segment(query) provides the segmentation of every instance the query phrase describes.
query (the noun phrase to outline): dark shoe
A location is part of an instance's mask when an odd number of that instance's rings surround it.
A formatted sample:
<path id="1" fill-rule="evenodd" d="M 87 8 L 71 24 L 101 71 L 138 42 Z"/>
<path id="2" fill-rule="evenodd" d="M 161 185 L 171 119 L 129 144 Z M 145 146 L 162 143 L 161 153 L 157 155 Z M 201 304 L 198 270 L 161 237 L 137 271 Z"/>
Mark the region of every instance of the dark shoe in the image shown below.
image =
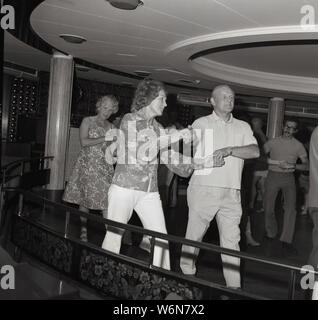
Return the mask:
<path id="1" fill-rule="evenodd" d="M 256 241 L 255 240 L 252 235 L 251 232 L 247 232 L 245 233 L 246 239 L 246 244 L 251 246 L 256 247 L 260 246 L 260 243 Z"/>
<path id="2" fill-rule="evenodd" d="M 298 253 L 294 246 L 291 244 L 284 242 L 282 242 L 282 247 L 284 256 L 287 257 L 297 256 L 298 254 Z"/>
<path id="3" fill-rule="evenodd" d="M 276 239 L 275 238 L 267 236 L 266 234 L 264 237 L 264 240 L 267 242 L 272 242 Z"/>

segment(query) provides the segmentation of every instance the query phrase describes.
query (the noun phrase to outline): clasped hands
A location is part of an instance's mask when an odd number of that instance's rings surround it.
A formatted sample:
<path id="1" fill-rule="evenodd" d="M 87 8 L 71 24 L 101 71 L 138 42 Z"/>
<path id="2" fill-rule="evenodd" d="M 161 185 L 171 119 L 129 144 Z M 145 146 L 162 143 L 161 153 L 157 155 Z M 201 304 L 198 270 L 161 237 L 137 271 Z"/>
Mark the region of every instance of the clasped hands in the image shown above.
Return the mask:
<path id="1" fill-rule="evenodd" d="M 200 169 L 218 167 L 222 167 L 225 163 L 224 159 L 232 154 L 232 148 L 230 147 L 220 149 L 216 150 L 213 154 L 208 156 L 204 158 L 194 158 L 194 169 L 198 170 Z"/>
<path id="2" fill-rule="evenodd" d="M 295 163 L 291 163 L 285 160 L 281 161 L 279 161 L 279 165 L 278 163 L 279 168 L 288 170 L 289 169 L 295 169 L 296 165 Z"/>

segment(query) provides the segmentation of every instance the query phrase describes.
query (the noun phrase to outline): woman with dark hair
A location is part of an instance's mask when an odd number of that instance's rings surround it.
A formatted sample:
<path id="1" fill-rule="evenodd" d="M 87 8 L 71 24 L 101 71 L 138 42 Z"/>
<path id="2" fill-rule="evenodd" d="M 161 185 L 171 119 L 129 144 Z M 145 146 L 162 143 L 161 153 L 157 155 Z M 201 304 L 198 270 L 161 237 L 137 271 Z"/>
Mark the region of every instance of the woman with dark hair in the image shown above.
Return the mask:
<path id="1" fill-rule="evenodd" d="M 96 104 L 96 116 L 86 117 L 82 120 L 80 127 L 80 141 L 82 148 L 79 153 L 63 196 L 64 201 L 79 205 L 79 210 L 88 213 L 90 209 L 103 211 L 103 216 L 107 218 L 108 196 L 108 190 L 111 183 L 114 170 L 112 164 L 106 161 L 105 156 L 105 150 L 107 143 L 105 139 L 106 132 L 116 127 L 108 121 L 109 117 L 118 111 L 118 100 L 112 95 L 107 95 L 100 98 Z M 87 219 L 81 217 L 81 227 L 80 240 L 87 242 Z"/>
<path id="2" fill-rule="evenodd" d="M 120 128 L 125 139 L 119 139 L 119 145 L 117 151 L 117 163 L 113 180 L 108 193 L 108 218 L 121 223 L 127 223 L 134 209 L 138 215 L 144 228 L 163 233 L 167 233 L 162 205 L 158 191 L 157 170 L 158 166 L 157 159 L 158 149 L 151 154 L 151 147 L 147 155 L 140 152 L 145 145 L 145 141 L 150 142 L 150 146 L 158 146 L 160 139 L 170 137 L 171 143 L 176 135 L 175 141 L 182 139 L 191 140 L 191 133 L 190 129 L 177 130 L 171 135 L 167 132 L 161 135 L 164 130 L 154 118 L 160 116 L 166 106 L 166 94 L 164 86 L 161 82 L 149 79 L 145 79 L 138 84 L 131 108 L 131 113 L 125 115 L 122 120 Z M 157 238 L 155 243 L 153 265 L 170 270 L 170 262 L 168 244 L 166 240 Z M 102 248 L 116 253 L 120 252 L 121 240 L 124 230 L 108 226 Z M 174 160 L 180 154 L 171 150 L 161 153 L 161 159 L 165 158 L 166 165 L 176 173 L 182 176 L 187 176 L 191 175 L 193 164 L 168 164 L 168 158 L 174 156 Z M 139 138 L 143 136 L 144 140 Z"/>

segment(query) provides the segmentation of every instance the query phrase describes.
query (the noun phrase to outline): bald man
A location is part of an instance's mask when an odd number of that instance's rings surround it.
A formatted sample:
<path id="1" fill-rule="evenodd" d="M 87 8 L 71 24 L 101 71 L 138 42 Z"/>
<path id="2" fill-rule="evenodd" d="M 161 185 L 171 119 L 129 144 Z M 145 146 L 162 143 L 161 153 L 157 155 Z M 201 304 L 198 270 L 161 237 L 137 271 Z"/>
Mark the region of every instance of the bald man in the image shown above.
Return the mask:
<path id="1" fill-rule="evenodd" d="M 187 197 L 189 209 L 189 214 L 186 238 L 191 240 L 202 241 L 211 221 L 216 217 L 220 238 L 220 245 L 225 248 L 239 250 L 240 232 L 239 226 L 242 213 L 240 193 L 242 171 L 245 159 L 259 158 L 259 149 L 256 140 L 248 123 L 234 118 L 232 114 L 235 95 L 232 89 L 226 85 L 220 85 L 213 90 L 210 101 L 214 109 L 210 115 L 197 119 L 193 124 L 194 133 L 214 132 L 210 140 L 197 139 L 195 157 L 203 150 L 211 152 L 217 157 L 223 158 L 225 165 L 206 170 L 195 170 L 191 178 L 187 192 Z M 239 269 L 240 259 L 236 257 L 225 255 L 221 255 L 223 263 L 223 272 L 227 287 L 240 288 L 241 282 Z M 182 249 L 182 255 L 180 261 L 180 266 L 184 274 L 194 275 L 196 271 L 195 261 L 200 249 L 184 245 Z"/>

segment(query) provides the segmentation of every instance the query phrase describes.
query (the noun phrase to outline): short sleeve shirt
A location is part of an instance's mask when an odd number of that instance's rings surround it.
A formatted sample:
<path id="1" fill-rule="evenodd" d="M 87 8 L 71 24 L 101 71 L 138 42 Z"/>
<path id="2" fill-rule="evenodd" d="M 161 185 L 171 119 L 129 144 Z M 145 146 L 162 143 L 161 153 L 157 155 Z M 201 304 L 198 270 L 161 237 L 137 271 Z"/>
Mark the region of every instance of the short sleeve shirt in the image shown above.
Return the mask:
<path id="1" fill-rule="evenodd" d="M 199 157 L 202 152 L 205 156 L 213 154 L 213 152 L 219 149 L 227 147 L 239 147 L 253 144 L 257 145 L 257 142 L 248 123 L 237 119 L 231 115 L 230 119 L 226 122 L 217 116 L 214 111 L 211 115 L 200 118 L 195 121 L 192 126 L 195 131 L 202 135 L 196 150 L 195 157 Z M 241 180 L 244 160 L 233 156 L 229 156 L 225 158 L 225 166 L 199 170 L 195 170 L 190 181 L 190 185 L 196 185 L 237 189 L 241 189 Z"/>
<path id="2" fill-rule="evenodd" d="M 119 163 L 117 163 L 113 179 L 113 184 L 130 189 L 149 192 L 154 192 L 158 191 L 157 176 L 157 172 L 158 162 L 148 163 L 138 160 L 137 151 L 143 142 L 139 142 L 136 138 L 138 133 L 143 130 L 152 130 L 155 134 L 159 135 L 160 131 L 160 124 L 154 119 L 151 124 L 147 119 L 142 118 L 137 112 L 127 114 L 124 116 L 121 122 L 120 128 L 124 134 L 124 145 L 119 148 L 124 155 L 123 160 Z"/>
<path id="3" fill-rule="evenodd" d="M 265 152 L 269 152 L 270 159 L 280 161 L 284 160 L 290 162 L 288 163 L 296 164 L 298 158 L 304 157 L 308 156 L 305 148 L 301 142 L 294 138 L 288 139 L 284 138 L 281 136 L 267 141 L 264 145 Z M 282 172 L 293 172 L 295 169 L 288 170 L 280 168 L 276 165 L 269 164 L 269 171 Z"/>

